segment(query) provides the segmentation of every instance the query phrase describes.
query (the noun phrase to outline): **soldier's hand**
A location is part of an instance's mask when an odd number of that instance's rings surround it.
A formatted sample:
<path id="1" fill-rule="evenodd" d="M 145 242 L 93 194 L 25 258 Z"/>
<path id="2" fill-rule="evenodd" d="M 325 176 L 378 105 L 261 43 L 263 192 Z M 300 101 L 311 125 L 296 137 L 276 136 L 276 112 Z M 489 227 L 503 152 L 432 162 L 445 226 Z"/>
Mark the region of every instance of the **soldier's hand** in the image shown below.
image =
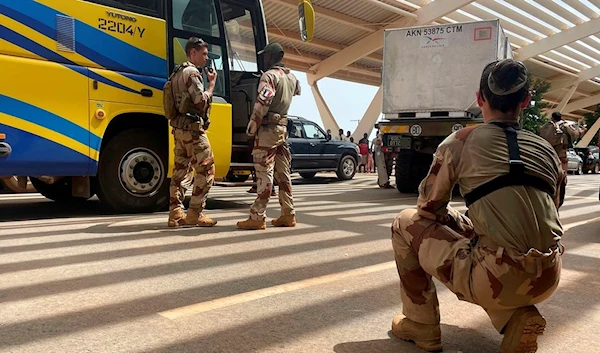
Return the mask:
<path id="1" fill-rule="evenodd" d="M 208 81 L 212 83 L 216 81 L 217 73 L 217 71 L 213 69 L 214 70 L 210 70 L 207 68 L 205 68 L 205 70 L 207 77 Z"/>

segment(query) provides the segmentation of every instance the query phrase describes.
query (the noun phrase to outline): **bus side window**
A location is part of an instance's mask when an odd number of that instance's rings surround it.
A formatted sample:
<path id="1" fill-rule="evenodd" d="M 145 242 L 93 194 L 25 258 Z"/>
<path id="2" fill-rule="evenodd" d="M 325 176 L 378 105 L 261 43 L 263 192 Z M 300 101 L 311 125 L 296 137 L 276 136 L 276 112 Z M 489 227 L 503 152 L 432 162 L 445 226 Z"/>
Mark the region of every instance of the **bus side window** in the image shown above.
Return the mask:
<path id="1" fill-rule="evenodd" d="M 173 28 L 191 32 L 198 33 L 199 36 L 204 35 L 215 37 L 220 37 L 220 33 L 218 23 L 218 19 L 216 15 L 216 11 L 213 0 L 173 0 Z"/>

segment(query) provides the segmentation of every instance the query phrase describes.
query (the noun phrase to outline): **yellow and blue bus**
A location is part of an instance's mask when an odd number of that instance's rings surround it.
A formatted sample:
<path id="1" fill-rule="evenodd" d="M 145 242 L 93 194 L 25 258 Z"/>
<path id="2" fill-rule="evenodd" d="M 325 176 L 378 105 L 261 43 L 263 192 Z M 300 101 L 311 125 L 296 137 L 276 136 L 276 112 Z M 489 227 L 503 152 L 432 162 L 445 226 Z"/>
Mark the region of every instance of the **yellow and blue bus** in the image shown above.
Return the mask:
<path id="1" fill-rule="evenodd" d="M 256 53 L 267 44 L 266 25 L 261 0 L 0 0 L 0 176 L 28 176 L 39 192 L 52 200 L 69 202 L 87 199 L 95 195 L 115 210 L 123 212 L 149 212 L 164 209 L 168 204 L 169 178 L 173 163 L 173 138 L 162 107 L 162 87 L 175 65 L 185 61 L 184 45 L 189 37 L 197 35 L 209 43 L 210 65 L 218 71 L 218 77 L 208 136 L 214 149 L 217 179 L 245 180 L 252 167 L 245 130 L 251 112 L 262 65 Z"/>

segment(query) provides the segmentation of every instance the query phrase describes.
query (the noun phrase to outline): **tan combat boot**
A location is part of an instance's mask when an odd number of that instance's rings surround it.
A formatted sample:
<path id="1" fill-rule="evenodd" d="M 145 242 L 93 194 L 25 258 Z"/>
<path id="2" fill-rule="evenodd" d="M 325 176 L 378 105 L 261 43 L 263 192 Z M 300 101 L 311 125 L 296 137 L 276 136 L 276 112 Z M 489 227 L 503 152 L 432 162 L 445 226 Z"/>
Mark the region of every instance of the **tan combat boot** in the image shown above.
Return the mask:
<path id="1" fill-rule="evenodd" d="M 278 218 L 274 220 L 271 222 L 273 226 L 278 227 L 294 227 L 296 226 L 296 222 L 295 215 L 283 215 Z"/>
<path id="2" fill-rule="evenodd" d="M 246 230 L 253 230 L 266 229 L 266 224 L 265 220 L 260 221 L 249 218 L 248 220 L 238 222 L 237 225 L 238 228 Z"/>
<path id="3" fill-rule="evenodd" d="M 186 215 L 185 224 L 188 225 L 204 227 L 214 227 L 218 222 L 214 220 L 207 216 L 202 213 L 200 213 L 196 210 L 190 209 Z"/>
<path id="4" fill-rule="evenodd" d="M 537 350 L 537 336 L 543 334 L 546 326 L 546 320 L 540 314 L 535 306 L 529 306 L 520 308 L 514 313 L 504 330 L 504 337 L 501 344 L 501 353 L 535 353 Z"/>
<path id="5" fill-rule="evenodd" d="M 169 212 L 168 225 L 170 227 L 177 227 L 184 224 L 186 216 L 182 209 L 180 208 L 175 208 Z"/>
<path id="6" fill-rule="evenodd" d="M 441 333 L 440 324 L 421 324 L 408 319 L 403 315 L 399 315 L 394 318 L 392 325 L 392 333 L 398 338 L 405 341 L 411 341 L 415 343 L 417 347 L 429 352 L 436 352 L 442 350 Z"/>

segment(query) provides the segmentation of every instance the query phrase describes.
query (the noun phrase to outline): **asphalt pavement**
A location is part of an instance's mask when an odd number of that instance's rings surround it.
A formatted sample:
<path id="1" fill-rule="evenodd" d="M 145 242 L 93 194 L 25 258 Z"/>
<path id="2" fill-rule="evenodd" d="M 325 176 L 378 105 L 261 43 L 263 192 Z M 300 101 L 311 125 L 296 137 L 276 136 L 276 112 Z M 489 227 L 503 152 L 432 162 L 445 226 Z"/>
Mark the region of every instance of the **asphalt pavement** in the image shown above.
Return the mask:
<path id="1" fill-rule="evenodd" d="M 401 310 L 398 275 L 393 261 L 390 226 L 395 214 L 416 204 L 416 195 L 400 194 L 394 189 L 378 189 L 374 175 L 359 175 L 349 182 L 340 182 L 326 175 L 309 182 L 297 179 L 294 189 L 299 225 L 292 229 L 269 228 L 263 231 L 239 231 L 234 224 L 246 218 L 254 195 L 245 193 L 248 187 L 213 187 L 206 213 L 220 222 L 215 228 L 168 229 L 166 212 L 136 215 L 116 215 L 105 209 L 96 199 L 70 207 L 57 205 L 36 194 L 0 194 L 0 352 L 39 353 L 67 352 L 228 353 L 262 352 L 413 353 L 422 351 L 390 336 L 391 321 Z M 549 323 L 545 335 L 540 338 L 540 352 L 596 352 L 600 335 L 600 278 L 600 202 L 598 198 L 600 175 L 570 176 L 566 202 L 559 214 L 566 230 L 564 241 L 566 249 L 560 286 L 554 295 L 538 307 Z M 444 351 L 470 353 L 499 352 L 500 337 L 481 308 L 459 300 L 440 283 L 436 282 L 441 310 Z M 278 216 L 279 204 L 272 199 L 268 211 L 269 220 Z M 451 204 L 464 212 L 464 202 L 457 196 Z"/>

